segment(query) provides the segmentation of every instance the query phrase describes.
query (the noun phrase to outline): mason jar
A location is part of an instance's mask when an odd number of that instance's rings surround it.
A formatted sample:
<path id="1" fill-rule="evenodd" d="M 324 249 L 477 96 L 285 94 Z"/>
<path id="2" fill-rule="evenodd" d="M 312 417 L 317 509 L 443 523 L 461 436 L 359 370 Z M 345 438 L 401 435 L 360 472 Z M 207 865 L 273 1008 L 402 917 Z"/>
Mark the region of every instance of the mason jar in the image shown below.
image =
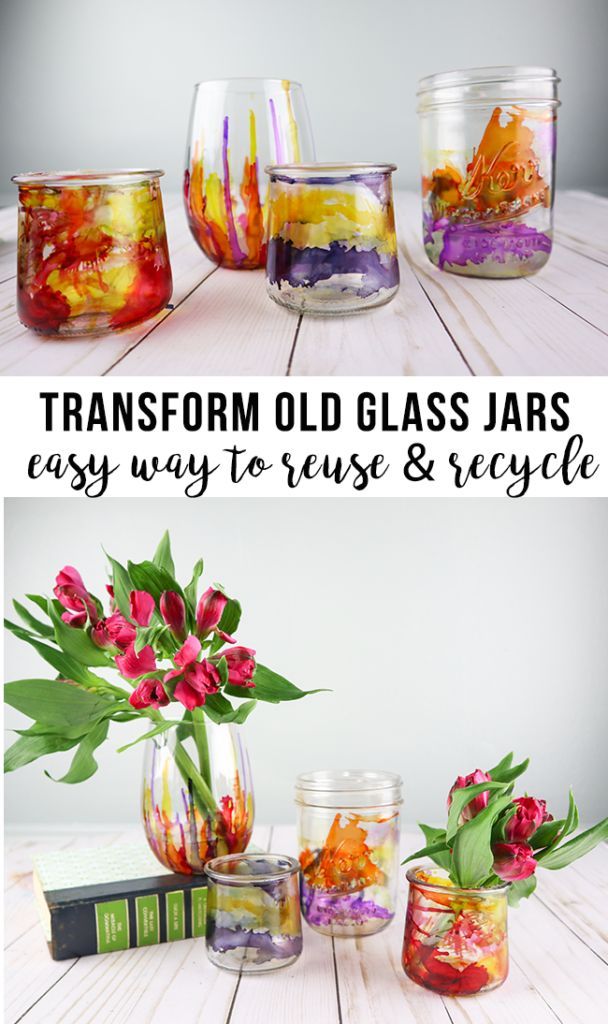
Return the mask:
<path id="1" fill-rule="evenodd" d="M 487 67 L 436 74 L 420 80 L 417 96 L 421 133 L 421 156 L 424 247 L 431 262 L 440 269 L 461 275 L 500 278 L 520 277 L 537 272 L 547 261 L 552 248 L 555 153 L 556 148 L 557 88 L 559 79 L 552 68 L 515 66 L 511 67 Z"/>
<path id="2" fill-rule="evenodd" d="M 335 936 L 363 936 L 376 933 L 389 924 L 395 913 L 399 857 L 400 814 L 402 781 L 399 776 L 390 772 L 359 770 L 315 771 L 298 775 L 296 787 L 300 873 L 300 896 L 303 916 L 310 926 L 323 934 Z"/>
<path id="3" fill-rule="evenodd" d="M 88 171 L 17 174 L 12 180 L 19 188 L 17 311 L 22 324 L 42 334 L 69 337 L 104 333 L 125 329 L 150 318 L 164 308 L 172 295 L 172 279 L 159 178 L 163 170 L 125 170 L 108 172 Z"/>
<path id="4" fill-rule="evenodd" d="M 392 187 L 393 164 L 315 164 L 267 165 L 266 170 L 270 178 L 266 275 L 268 293 L 274 301 L 295 311 L 323 315 L 340 315 L 358 312 L 389 302 L 400 287 Z"/>
<path id="5" fill-rule="evenodd" d="M 492 989 L 503 983 L 508 974 L 507 901 L 509 884 L 483 889 L 463 889 L 453 884 L 444 869 L 418 866 L 407 871 L 409 889 L 402 957 L 403 968 L 411 980 L 442 995 L 468 995 Z"/>
<path id="6" fill-rule="evenodd" d="M 294 858 L 282 855 L 248 853 L 219 857 L 204 865 L 208 883 L 206 929 L 207 954 L 212 963 L 224 969 L 246 973 L 262 972 L 293 964 L 302 951 L 302 934 L 298 887 L 299 864 Z"/>

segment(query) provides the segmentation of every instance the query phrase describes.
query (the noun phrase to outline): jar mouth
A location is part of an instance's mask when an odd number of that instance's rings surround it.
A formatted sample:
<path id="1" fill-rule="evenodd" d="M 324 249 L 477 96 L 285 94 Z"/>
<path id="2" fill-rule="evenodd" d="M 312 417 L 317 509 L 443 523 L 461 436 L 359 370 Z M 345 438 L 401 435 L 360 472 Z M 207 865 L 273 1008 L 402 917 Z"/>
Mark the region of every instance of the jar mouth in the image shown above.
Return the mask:
<path id="1" fill-rule="evenodd" d="M 412 867 L 406 873 L 407 882 L 418 887 L 454 896 L 465 895 L 491 898 L 493 896 L 506 894 L 510 887 L 510 883 L 506 882 L 496 886 L 484 888 L 467 888 L 455 885 L 450 883 L 443 885 L 438 882 L 429 882 L 418 877 L 419 873 L 423 871 L 427 873 L 432 870 L 433 877 L 445 877 L 448 883 L 448 875 L 446 871 L 433 865 L 427 865 L 420 864 Z"/>
<path id="2" fill-rule="evenodd" d="M 297 179 L 308 180 L 312 178 L 324 176 L 341 177 L 347 178 L 353 175 L 360 175 L 387 174 L 397 170 L 397 166 L 393 163 L 382 163 L 360 162 L 350 164 L 342 162 L 326 163 L 313 162 L 309 163 L 271 164 L 265 166 L 265 172 L 271 176 L 283 177 L 289 179 Z"/>
<path id="3" fill-rule="evenodd" d="M 269 85 L 282 87 L 283 83 L 287 82 L 290 88 L 297 88 L 302 89 L 302 83 L 288 78 L 255 76 L 235 76 L 237 77 L 210 79 L 204 79 L 195 83 L 194 88 L 198 89 L 202 87 L 228 87 L 235 86 L 234 91 L 239 91 L 248 92 L 259 88 L 266 85 Z"/>
<path id="4" fill-rule="evenodd" d="M 417 95 L 438 88 L 456 85 L 481 85 L 499 83 L 506 83 L 523 80 L 528 81 L 549 81 L 557 83 L 561 81 L 554 68 L 541 66 L 514 66 L 504 65 L 452 70 L 445 72 L 441 72 L 421 78 L 418 84 Z"/>
<path id="5" fill-rule="evenodd" d="M 300 869 L 299 862 L 292 856 L 260 853 L 256 854 L 241 853 L 225 855 L 213 859 L 203 866 L 205 874 L 214 881 L 229 885 L 241 885 L 262 884 L 282 880 L 298 873 Z"/>
<path id="6" fill-rule="evenodd" d="M 21 172 L 11 177 L 11 181 L 19 186 L 75 187 L 114 184 L 133 184 L 163 176 L 165 172 L 161 169 L 132 169 L 128 168 L 107 171 L 93 170 L 51 171 L 37 171 Z"/>
<path id="7" fill-rule="evenodd" d="M 546 105 L 556 107 L 560 105 L 557 96 L 557 86 L 561 80 L 554 68 L 539 66 L 491 66 L 441 72 L 419 79 L 417 92 L 419 113 L 423 113 L 438 107 L 463 105 L 469 107 L 474 106 L 523 104 L 527 107 Z"/>
<path id="8" fill-rule="evenodd" d="M 341 810 L 363 811 L 385 806 L 397 806 L 403 802 L 401 792 L 402 778 L 396 773 L 363 769 L 348 769 L 344 770 L 320 770 L 302 773 L 296 778 L 296 804 Z"/>

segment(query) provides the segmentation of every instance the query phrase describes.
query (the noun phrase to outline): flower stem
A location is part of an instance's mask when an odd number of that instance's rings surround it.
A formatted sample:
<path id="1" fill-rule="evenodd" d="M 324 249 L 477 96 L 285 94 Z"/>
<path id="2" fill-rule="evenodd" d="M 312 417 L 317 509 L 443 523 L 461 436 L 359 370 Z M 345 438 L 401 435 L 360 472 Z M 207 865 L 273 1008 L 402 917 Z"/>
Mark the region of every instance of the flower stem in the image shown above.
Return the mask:
<path id="1" fill-rule="evenodd" d="M 186 782 L 191 781 L 194 789 L 193 795 L 198 808 L 204 816 L 211 815 L 214 819 L 217 812 L 217 806 L 210 788 L 199 772 L 180 740 L 175 745 L 174 755 L 177 766 Z"/>
<path id="2" fill-rule="evenodd" d="M 201 775 L 211 790 L 211 778 L 210 759 L 206 725 L 204 715 L 202 708 L 195 708 L 191 711 L 194 730 L 194 738 L 197 749 Z"/>

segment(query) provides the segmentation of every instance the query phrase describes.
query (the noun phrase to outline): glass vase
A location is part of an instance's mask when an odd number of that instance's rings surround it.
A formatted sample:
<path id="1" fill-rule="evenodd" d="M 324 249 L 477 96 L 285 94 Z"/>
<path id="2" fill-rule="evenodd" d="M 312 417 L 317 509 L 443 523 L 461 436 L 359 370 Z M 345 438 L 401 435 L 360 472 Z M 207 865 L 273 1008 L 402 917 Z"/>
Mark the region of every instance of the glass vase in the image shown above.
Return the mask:
<path id="1" fill-rule="evenodd" d="M 266 256 L 265 228 L 266 214 L 266 184 L 261 182 L 261 171 L 267 162 L 315 160 L 313 140 L 303 90 L 299 83 L 275 79 L 237 78 L 202 82 L 196 85 L 191 113 L 184 185 L 184 200 L 191 232 L 205 255 L 215 263 L 230 269 L 253 269 L 265 266 Z"/>
<path id="2" fill-rule="evenodd" d="M 403 946 L 402 963 L 407 976 L 416 983 L 443 995 L 468 995 L 492 989 L 503 983 L 508 974 L 507 902 L 508 884 L 488 889 L 461 889 L 451 883 L 446 872 L 438 868 L 415 867 L 408 871 L 409 893 Z"/>
<path id="3" fill-rule="evenodd" d="M 418 89 L 421 141 L 424 246 L 430 261 L 441 269 L 461 275 L 500 278 L 519 277 L 535 273 L 547 262 L 552 248 L 555 151 L 556 147 L 557 87 L 559 80 L 554 70 L 540 67 L 488 67 L 433 75 L 421 81 Z"/>
<path id="4" fill-rule="evenodd" d="M 159 179 L 164 172 L 157 170 L 129 170 L 110 172 L 21 173 L 12 179 L 19 187 L 19 210 L 17 310 L 21 323 L 42 334 L 63 337 L 100 334 L 125 329 L 156 315 L 168 302 L 172 293 L 172 280 Z"/>
<path id="5" fill-rule="evenodd" d="M 249 758 L 239 728 L 231 724 L 217 725 L 205 718 L 203 725 L 205 739 L 196 740 L 191 729 L 186 737 L 176 728 L 146 741 L 142 801 L 142 815 L 145 834 L 151 849 L 162 864 L 173 871 L 186 874 L 201 873 L 207 861 L 218 856 L 246 851 L 252 832 L 254 817 L 254 799 Z"/>
<path id="6" fill-rule="evenodd" d="M 205 870 L 208 882 L 206 937 L 207 954 L 212 963 L 224 969 L 246 973 L 262 972 L 293 964 L 302 952 L 302 933 L 298 886 L 299 864 L 291 857 L 269 854 L 245 854 L 217 858 L 207 864 Z"/>
<path id="7" fill-rule="evenodd" d="M 299 776 L 296 785 L 296 802 L 298 806 L 298 837 L 301 874 L 301 902 L 303 915 L 308 924 L 317 931 L 330 936 L 364 936 L 374 934 L 389 924 L 395 914 L 399 853 L 399 817 L 401 800 L 401 778 L 391 773 L 359 770 L 309 772 Z"/>
<path id="8" fill-rule="evenodd" d="M 323 315 L 341 315 L 355 313 L 384 304 L 393 298 L 399 288 L 399 272 L 392 189 L 393 164 L 310 164 L 266 167 L 270 182 L 267 269 L 267 290 L 272 300 L 295 311 Z"/>

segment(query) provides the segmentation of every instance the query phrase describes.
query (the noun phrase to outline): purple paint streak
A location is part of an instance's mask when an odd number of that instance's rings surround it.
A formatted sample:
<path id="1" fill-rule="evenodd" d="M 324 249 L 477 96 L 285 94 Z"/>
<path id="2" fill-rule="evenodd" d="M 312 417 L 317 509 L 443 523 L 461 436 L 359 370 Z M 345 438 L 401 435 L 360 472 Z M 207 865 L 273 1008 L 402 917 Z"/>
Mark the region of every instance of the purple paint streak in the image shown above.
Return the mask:
<path id="1" fill-rule="evenodd" d="M 250 949 L 257 950 L 256 963 L 262 963 L 278 959 L 285 959 L 300 955 L 302 948 L 302 936 L 273 935 L 268 931 L 254 931 L 237 927 L 235 929 L 223 927 L 208 930 L 207 942 L 213 950 L 219 953 Z"/>
<path id="2" fill-rule="evenodd" d="M 285 281 L 293 287 L 312 287 L 322 281 L 330 281 L 334 275 L 357 274 L 363 279 L 357 288 L 345 286 L 343 290 L 352 291 L 364 299 L 384 289 L 392 289 L 400 283 L 397 256 L 380 253 L 375 249 L 365 250 L 346 246 L 339 242 L 332 242 L 327 248 L 315 247 L 298 248 L 290 241 L 285 242 L 282 238 L 276 237 L 269 240 L 267 259 L 267 274 L 269 282 L 280 286 Z"/>
<path id="3" fill-rule="evenodd" d="M 365 899 L 360 893 L 344 894 L 333 894 L 310 887 L 302 879 L 301 892 L 302 911 L 309 925 L 327 927 L 336 926 L 363 925 L 372 920 L 391 920 L 395 914 L 370 899 Z"/>
<path id="4" fill-rule="evenodd" d="M 552 247 L 552 242 L 549 236 L 521 222 L 509 222 L 494 224 L 449 224 L 444 220 L 435 223 L 434 230 L 443 230 L 443 246 L 439 255 L 438 264 L 441 270 L 445 264 L 464 266 L 469 262 L 478 265 L 489 261 L 504 264 L 509 257 L 515 257 L 523 262 L 532 258 L 539 252 L 550 254 Z M 425 242 L 429 241 L 429 227 L 425 224 Z"/>
<path id="5" fill-rule="evenodd" d="M 228 157 L 229 118 L 225 115 L 223 125 L 223 139 L 222 156 L 224 180 L 223 183 L 229 241 L 235 262 L 241 261 L 245 259 L 245 255 L 240 248 L 233 214 L 230 181 L 230 171 Z"/>

